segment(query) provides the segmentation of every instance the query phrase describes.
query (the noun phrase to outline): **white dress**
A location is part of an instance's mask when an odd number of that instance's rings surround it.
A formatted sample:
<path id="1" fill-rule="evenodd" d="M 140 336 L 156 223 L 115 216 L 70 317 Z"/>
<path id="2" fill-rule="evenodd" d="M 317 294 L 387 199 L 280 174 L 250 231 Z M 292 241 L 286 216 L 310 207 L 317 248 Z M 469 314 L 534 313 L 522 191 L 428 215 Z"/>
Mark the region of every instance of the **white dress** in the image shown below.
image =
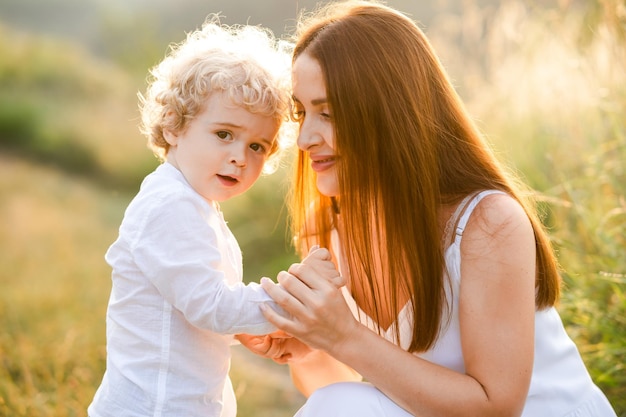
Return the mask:
<path id="1" fill-rule="evenodd" d="M 555 308 L 535 312 L 535 343 L 533 372 L 528 395 L 522 417 L 612 417 L 616 415 L 605 396 L 593 382 L 574 343 L 566 333 L 559 315 Z M 491 190 L 467 197 L 459 206 L 448 224 L 456 225 L 454 240 L 444 253 L 451 288 L 446 291 L 450 306 L 449 324 L 442 324 L 439 337 L 432 349 L 415 355 L 461 373 L 465 372 L 464 360 L 462 354 L 459 323 L 459 301 L 461 261 L 460 248 L 463 231 L 473 210 L 483 197 L 500 191 Z M 297 417 L 345 417 L 349 416 L 380 417 L 406 417 L 411 416 L 369 383 L 338 383 L 317 390 L 297 413 Z M 400 325 L 400 346 L 408 351 L 412 334 L 412 311 L 408 303 L 401 311 L 395 323 L 380 335 L 395 344 L 395 327 Z M 360 310 L 344 286 L 344 295 L 355 317 L 374 331 L 379 330 L 375 322 Z M 336 235 L 333 243 L 334 249 L 339 249 Z M 451 242 L 453 236 L 446 236 L 445 242 Z M 441 323 L 449 322 L 445 316 Z"/>

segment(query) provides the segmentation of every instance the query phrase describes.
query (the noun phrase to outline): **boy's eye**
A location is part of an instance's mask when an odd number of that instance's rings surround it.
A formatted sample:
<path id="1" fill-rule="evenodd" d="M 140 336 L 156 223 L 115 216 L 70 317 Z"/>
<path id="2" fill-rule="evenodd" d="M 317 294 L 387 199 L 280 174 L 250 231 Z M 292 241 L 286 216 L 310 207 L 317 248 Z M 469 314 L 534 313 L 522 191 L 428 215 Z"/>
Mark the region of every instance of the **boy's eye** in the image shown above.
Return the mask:
<path id="1" fill-rule="evenodd" d="M 266 148 L 262 145 L 257 143 L 254 143 L 250 145 L 250 149 L 251 149 L 255 152 L 260 153 L 264 153 L 266 152 Z"/>
<path id="2" fill-rule="evenodd" d="M 232 135 L 230 132 L 226 131 L 219 131 L 215 133 L 217 137 L 223 140 L 230 140 L 232 136 Z"/>

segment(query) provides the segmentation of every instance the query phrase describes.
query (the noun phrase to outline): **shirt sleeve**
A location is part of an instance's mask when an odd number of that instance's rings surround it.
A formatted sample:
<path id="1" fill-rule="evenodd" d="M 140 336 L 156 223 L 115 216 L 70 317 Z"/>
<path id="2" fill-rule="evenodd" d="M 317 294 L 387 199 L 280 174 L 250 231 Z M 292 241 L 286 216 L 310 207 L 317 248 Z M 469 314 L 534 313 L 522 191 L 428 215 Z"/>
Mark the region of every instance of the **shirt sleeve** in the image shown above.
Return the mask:
<path id="1" fill-rule="evenodd" d="M 222 334 L 267 334 L 277 329 L 262 316 L 259 304 L 268 303 L 274 310 L 282 311 L 256 282 L 246 285 L 240 282 L 233 285 L 228 285 L 221 267 L 223 260 L 219 249 L 216 232 L 207 220 L 211 216 L 218 215 L 203 203 L 182 192 L 164 198 L 148 210 L 131 249 L 136 264 L 167 302 L 171 303 L 194 326 Z"/>

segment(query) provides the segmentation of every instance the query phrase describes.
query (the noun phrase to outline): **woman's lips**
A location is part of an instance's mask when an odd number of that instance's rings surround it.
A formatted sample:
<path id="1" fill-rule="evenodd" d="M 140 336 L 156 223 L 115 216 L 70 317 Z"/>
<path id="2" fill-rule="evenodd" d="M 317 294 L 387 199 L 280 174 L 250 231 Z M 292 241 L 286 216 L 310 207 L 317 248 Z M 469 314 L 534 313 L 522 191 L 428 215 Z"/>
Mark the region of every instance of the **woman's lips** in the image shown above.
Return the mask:
<path id="1" fill-rule="evenodd" d="M 336 160 L 334 156 L 319 156 L 321 157 L 311 158 L 311 165 L 312 169 L 316 172 L 321 172 L 329 169 L 335 164 Z"/>

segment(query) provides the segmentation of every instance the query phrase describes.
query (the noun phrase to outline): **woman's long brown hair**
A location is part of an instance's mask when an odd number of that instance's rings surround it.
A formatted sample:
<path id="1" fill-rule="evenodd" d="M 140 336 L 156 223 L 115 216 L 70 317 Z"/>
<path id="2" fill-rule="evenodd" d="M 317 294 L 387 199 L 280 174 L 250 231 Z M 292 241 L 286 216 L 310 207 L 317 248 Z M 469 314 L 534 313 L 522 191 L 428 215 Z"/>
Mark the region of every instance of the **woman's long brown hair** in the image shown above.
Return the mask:
<path id="1" fill-rule="evenodd" d="M 443 246 L 438 220 L 442 204 L 454 204 L 470 193 L 488 189 L 503 190 L 522 204 L 534 227 L 537 251 L 536 304 L 538 309 L 549 307 L 558 300 L 560 284 L 557 263 L 547 235 L 539 219 L 534 205 L 521 184 L 499 164 L 469 116 L 426 37 L 414 22 L 395 10 L 372 2 L 348 1 L 330 5 L 305 21 L 299 29 L 293 60 L 305 52 L 319 62 L 325 79 L 327 96 L 334 120 L 336 152 L 339 156 L 338 179 L 341 192 L 339 198 L 342 226 L 338 230 L 352 286 L 360 285 L 373 301 L 366 308 L 378 323 L 382 313 L 380 300 L 385 296 L 391 317 L 397 317 L 402 294 L 410 294 L 415 322 L 409 351 L 425 351 L 435 343 L 446 307 Z M 298 153 L 291 205 L 292 229 L 302 248 L 315 244 L 330 247 L 330 233 L 339 221 L 331 199 L 320 194 L 315 187 L 315 177 L 303 152 Z M 376 241 L 383 247 L 372 247 Z"/>

